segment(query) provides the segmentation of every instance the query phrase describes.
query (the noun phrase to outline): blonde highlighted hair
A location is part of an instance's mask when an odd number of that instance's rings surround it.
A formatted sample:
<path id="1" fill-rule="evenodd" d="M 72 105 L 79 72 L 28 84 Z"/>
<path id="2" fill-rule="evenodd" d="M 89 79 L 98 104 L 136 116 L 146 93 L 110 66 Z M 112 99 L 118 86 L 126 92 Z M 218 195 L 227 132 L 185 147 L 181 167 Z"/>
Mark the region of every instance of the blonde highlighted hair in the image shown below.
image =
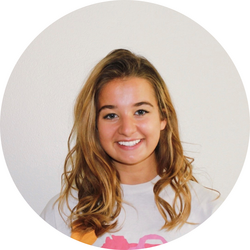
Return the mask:
<path id="1" fill-rule="evenodd" d="M 151 84 L 154 89 L 160 113 L 161 119 L 166 119 L 167 123 L 165 129 L 161 131 L 159 142 L 155 150 L 158 165 L 157 170 L 158 174 L 161 178 L 154 186 L 155 201 L 160 213 L 165 220 L 165 224 L 161 228 L 168 230 L 181 226 L 186 223 L 191 209 L 191 195 L 188 183 L 191 180 L 196 181 L 192 173 L 192 160 L 184 155 L 182 145 L 179 136 L 177 116 L 168 91 L 164 81 L 156 69 L 148 60 L 129 51 L 124 49 L 119 49 L 111 52 L 95 66 L 83 87 L 77 98 L 74 111 L 74 124 L 68 142 L 69 151 L 65 161 L 64 169 L 62 190 L 59 199 L 59 207 L 61 210 L 65 200 L 68 205 L 68 200 L 73 188 L 78 192 L 78 204 L 72 209 L 68 206 L 71 212 L 70 218 L 70 225 L 74 230 L 85 233 L 94 230 L 97 237 L 108 231 L 115 229 L 117 222 L 116 220 L 122 208 L 122 193 L 119 174 L 115 168 L 111 158 L 106 153 L 100 144 L 97 127 L 97 106 L 99 93 L 103 86 L 112 80 L 118 78 L 137 77 L 145 79 Z M 168 203 L 160 197 L 160 193 L 167 185 L 171 186 L 176 194 L 172 205 Z"/>

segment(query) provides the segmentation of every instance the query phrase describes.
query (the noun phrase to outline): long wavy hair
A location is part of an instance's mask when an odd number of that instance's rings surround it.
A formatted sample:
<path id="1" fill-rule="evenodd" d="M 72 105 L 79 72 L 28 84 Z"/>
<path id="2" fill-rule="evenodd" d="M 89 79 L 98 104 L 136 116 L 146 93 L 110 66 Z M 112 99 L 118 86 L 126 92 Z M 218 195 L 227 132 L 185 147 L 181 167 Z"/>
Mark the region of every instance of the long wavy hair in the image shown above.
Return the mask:
<path id="1" fill-rule="evenodd" d="M 70 225 L 74 230 L 85 233 L 94 230 L 97 237 L 108 231 L 115 229 L 117 225 L 117 218 L 122 208 L 123 200 L 119 174 L 110 158 L 101 146 L 97 128 L 97 110 L 98 98 L 100 91 L 104 85 L 117 78 L 139 77 L 147 80 L 153 87 L 158 104 L 161 119 L 166 119 L 167 123 L 165 129 L 161 131 L 159 142 L 155 150 L 158 165 L 157 170 L 158 174 L 161 178 L 154 186 L 155 201 L 158 209 L 165 221 L 162 229 L 170 230 L 176 227 L 180 227 L 187 222 L 191 208 L 191 195 L 188 183 L 191 180 L 196 181 L 192 173 L 192 164 L 193 159 L 184 156 L 182 145 L 179 136 L 178 125 L 176 113 L 171 100 L 169 92 L 164 81 L 154 66 L 148 60 L 129 51 L 124 49 L 118 49 L 111 52 L 96 65 L 92 71 L 77 98 L 74 111 L 74 124 L 68 142 L 69 151 L 65 160 L 62 189 L 59 199 L 59 208 L 61 212 L 65 200 L 71 212 L 69 217 Z M 175 197 L 172 204 L 170 204 L 160 197 L 160 193 L 167 185 L 171 186 L 175 193 Z M 78 194 L 78 203 L 74 208 L 70 208 L 68 200 L 74 188 Z"/>

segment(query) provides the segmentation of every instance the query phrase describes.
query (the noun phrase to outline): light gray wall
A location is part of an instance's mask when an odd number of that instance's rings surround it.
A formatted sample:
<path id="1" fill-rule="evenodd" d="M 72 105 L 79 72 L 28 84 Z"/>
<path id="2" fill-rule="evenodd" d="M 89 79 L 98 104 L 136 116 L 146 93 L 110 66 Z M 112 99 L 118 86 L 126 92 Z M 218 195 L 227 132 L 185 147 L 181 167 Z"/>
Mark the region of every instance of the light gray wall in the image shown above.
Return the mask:
<path id="1" fill-rule="evenodd" d="M 48 200 L 60 190 L 60 177 L 65 156 L 67 152 L 66 143 L 72 124 L 72 113 L 74 100 L 78 92 L 92 67 L 111 50 L 122 47 L 127 48 L 148 58 L 160 72 L 169 87 L 179 118 L 182 140 L 191 144 L 183 144 L 189 155 L 195 157 L 195 171 L 200 182 L 219 190 L 225 198 L 231 190 L 242 168 L 248 143 L 249 123 L 248 109 L 245 92 L 241 80 L 235 67 L 228 55 L 220 45 L 208 32 L 188 18 L 172 10 L 155 5 L 138 2 L 111 2 L 104 5 L 100 4 L 81 9 L 60 19 L 45 30 L 31 43 L 17 63 L 11 75 L 4 95 L 1 116 L 1 130 L 2 144 L 6 162 L 12 177 L 18 189 L 28 203 L 39 214 Z"/>

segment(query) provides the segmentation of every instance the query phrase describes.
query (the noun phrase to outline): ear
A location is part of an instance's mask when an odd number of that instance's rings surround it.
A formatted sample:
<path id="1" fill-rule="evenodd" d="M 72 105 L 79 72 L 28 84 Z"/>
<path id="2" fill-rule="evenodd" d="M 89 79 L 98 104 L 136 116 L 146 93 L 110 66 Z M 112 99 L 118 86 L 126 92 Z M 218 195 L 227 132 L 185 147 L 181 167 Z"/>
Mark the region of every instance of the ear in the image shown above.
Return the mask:
<path id="1" fill-rule="evenodd" d="M 167 120 L 166 115 L 161 115 L 163 116 L 163 119 L 161 119 L 161 123 L 160 126 L 161 130 L 164 130 L 167 124 Z M 165 109 L 163 109 L 162 112 L 164 114 L 165 113 Z"/>
<path id="2" fill-rule="evenodd" d="M 162 131 L 163 130 L 164 130 L 166 126 L 167 122 L 166 118 L 162 120 L 161 121 L 160 127 Z"/>

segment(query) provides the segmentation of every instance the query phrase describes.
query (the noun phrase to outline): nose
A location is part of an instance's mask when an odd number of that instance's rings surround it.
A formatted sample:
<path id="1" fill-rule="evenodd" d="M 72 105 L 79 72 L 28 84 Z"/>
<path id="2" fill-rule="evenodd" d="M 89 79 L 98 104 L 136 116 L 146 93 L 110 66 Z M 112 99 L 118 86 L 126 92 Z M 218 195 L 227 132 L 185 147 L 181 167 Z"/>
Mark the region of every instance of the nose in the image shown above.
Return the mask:
<path id="1" fill-rule="evenodd" d="M 126 137 L 130 137 L 132 135 L 136 132 L 136 124 L 133 118 L 129 117 L 123 117 L 120 122 L 119 131 L 120 134 L 126 136 Z"/>

